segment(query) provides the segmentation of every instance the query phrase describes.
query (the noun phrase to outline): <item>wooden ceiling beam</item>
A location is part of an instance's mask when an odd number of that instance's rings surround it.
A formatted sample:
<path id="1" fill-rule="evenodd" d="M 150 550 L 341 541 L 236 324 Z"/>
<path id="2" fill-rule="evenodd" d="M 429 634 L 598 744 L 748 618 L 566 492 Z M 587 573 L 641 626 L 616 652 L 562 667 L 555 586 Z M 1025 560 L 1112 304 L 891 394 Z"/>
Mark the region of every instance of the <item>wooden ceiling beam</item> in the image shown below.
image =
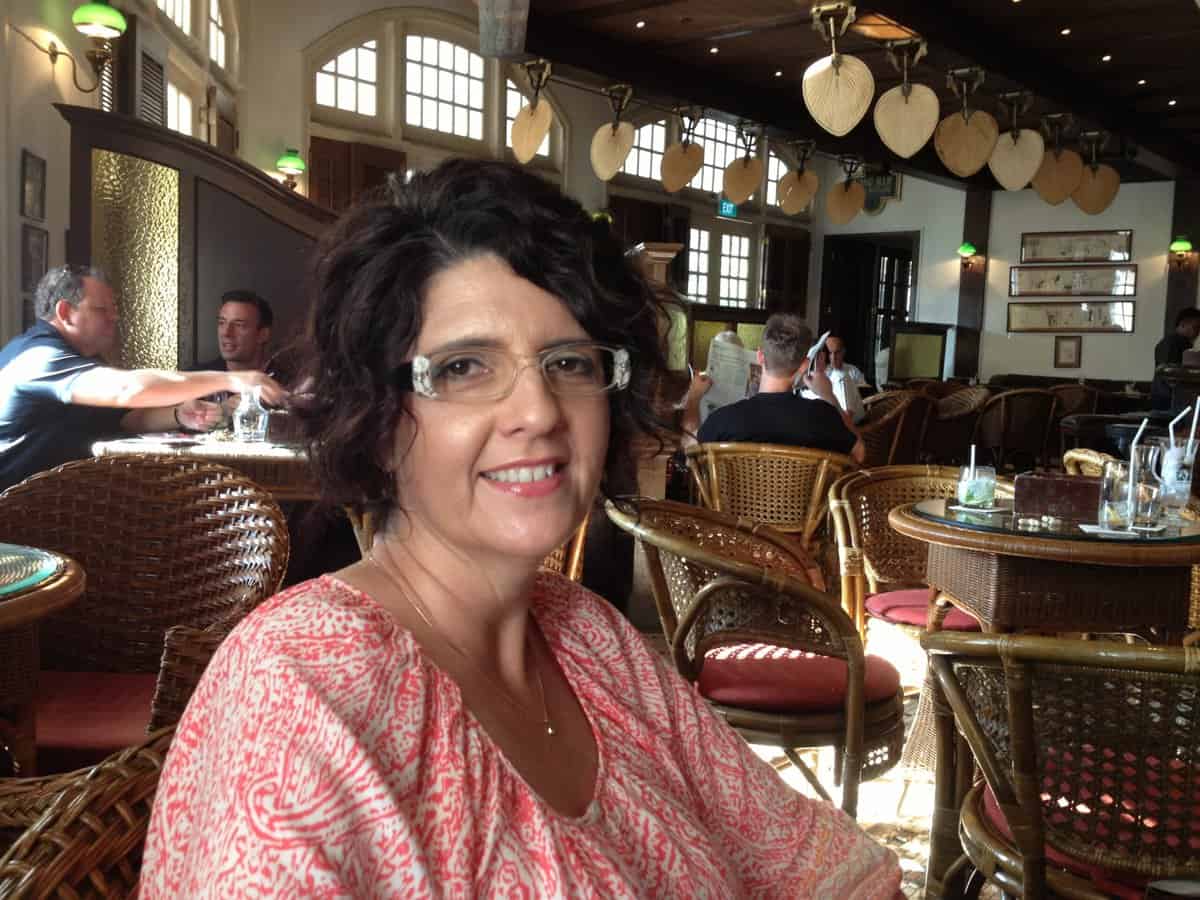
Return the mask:
<path id="1" fill-rule="evenodd" d="M 1124 135 L 1150 149 L 1146 158 L 1171 162 L 1157 170 L 1164 178 L 1176 178 L 1180 170 L 1195 172 L 1194 152 L 1188 149 L 1151 117 L 1116 108 L 1094 86 L 1066 76 L 1064 69 L 1038 57 L 1037 52 L 1005 44 L 992 35 L 986 22 L 968 12 L 959 3 L 953 6 L 945 0 L 871 0 L 872 9 L 898 21 L 925 37 L 932 46 L 940 46 L 971 59 L 989 71 L 994 71 L 1021 84 L 1038 95 L 1081 117 L 1093 120 L 1107 130 Z"/>
<path id="2" fill-rule="evenodd" d="M 638 13 L 657 8 L 677 4 L 679 0 L 613 0 L 613 2 L 602 3 L 587 9 L 569 12 L 568 14 L 574 21 L 595 21 L 603 19 Z"/>

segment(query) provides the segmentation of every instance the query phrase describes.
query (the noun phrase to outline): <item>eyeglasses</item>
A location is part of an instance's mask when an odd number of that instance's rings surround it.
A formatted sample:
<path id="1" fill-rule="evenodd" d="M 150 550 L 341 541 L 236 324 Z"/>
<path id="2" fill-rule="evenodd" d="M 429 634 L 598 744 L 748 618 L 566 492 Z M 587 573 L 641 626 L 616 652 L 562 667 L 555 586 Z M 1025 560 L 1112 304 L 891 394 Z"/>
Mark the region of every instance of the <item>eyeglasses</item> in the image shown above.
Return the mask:
<path id="1" fill-rule="evenodd" d="M 426 355 L 420 355 L 397 369 L 399 387 L 428 398 L 457 402 L 478 403 L 500 400 L 510 395 L 521 372 L 530 365 L 538 366 L 550 390 L 557 395 L 570 396 L 594 395 L 627 388 L 631 375 L 630 353 L 624 348 L 588 341 L 580 341 L 554 347 L 540 352 L 533 357 L 521 357 L 501 349 L 480 347 L 457 348 Z"/>

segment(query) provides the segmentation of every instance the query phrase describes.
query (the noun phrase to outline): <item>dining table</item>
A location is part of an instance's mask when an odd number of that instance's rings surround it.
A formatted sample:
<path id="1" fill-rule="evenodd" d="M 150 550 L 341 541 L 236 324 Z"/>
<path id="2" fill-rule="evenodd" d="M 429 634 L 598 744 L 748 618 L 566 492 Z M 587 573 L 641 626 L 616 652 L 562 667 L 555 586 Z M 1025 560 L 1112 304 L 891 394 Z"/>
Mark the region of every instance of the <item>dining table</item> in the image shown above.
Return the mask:
<path id="1" fill-rule="evenodd" d="M 36 727 L 35 706 L 39 665 L 38 621 L 74 603 L 84 592 L 85 574 L 78 563 L 62 554 L 23 545 L 0 543 L 0 717 L 7 726 L 0 738 L 8 746 L 17 774 L 27 777 L 36 773 Z"/>
<path id="2" fill-rule="evenodd" d="M 1146 531 L 1086 531 L 1080 522 L 1047 516 L 1024 516 L 1014 512 L 1011 501 L 1000 501 L 993 511 L 963 509 L 952 500 L 931 499 L 892 508 L 888 523 L 899 533 L 928 545 L 927 579 L 931 603 L 950 604 L 974 616 L 986 632 L 1142 633 L 1166 642 L 1200 624 L 1200 604 L 1193 599 L 1193 567 L 1200 564 L 1200 522 L 1187 520 Z M 957 896 L 961 886 L 947 882 L 947 872 L 961 853 L 958 834 L 959 809 L 973 777 L 973 760 L 964 740 L 956 732 L 952 715 L 938 685 L 933 684 L 938 756 L 925 897 Z"/>

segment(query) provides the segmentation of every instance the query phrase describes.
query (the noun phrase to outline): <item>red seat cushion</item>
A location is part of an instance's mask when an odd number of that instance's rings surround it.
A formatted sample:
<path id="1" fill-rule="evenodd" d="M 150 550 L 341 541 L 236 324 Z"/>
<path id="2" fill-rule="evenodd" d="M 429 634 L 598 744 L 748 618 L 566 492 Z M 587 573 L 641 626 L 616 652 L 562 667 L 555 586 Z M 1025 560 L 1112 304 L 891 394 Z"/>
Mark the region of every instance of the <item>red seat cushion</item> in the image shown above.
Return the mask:
<path id="1" fill-rule="evenodd" d="M 40 748 L 102 751 L 106 754 L 138 743 L 145 738 L 157 677 L 155 673 L 68 672 L 44 670 L 39 673 L 36 712 L 37 743 Z"/>
<path id="2" fill-rule="evenodd" d="M 725 705 L 770 712 L 830 712 L 843 710 L 847 686 L 847 664 L 842 660 L 769 645 L 738 644 L 714 649 L 707 654 L 698 681 L 700 694 L 713 702 Z M 864 695 L 867 704 L 894 698 L 900 689 L 900 675 L 890 663 L 880 657 L 866 656 L 865 661 Z"/>
<path id="3" fill-rule="evenodd" d="M 1139 876 L 1134 873 L 1116 871 L 1082 861 L 1063 853 L 1047 843 L 1045 849 L 1047 862 L 1081 877 L 1089 879 L 1099 888 L 1111 896 L 1127 900 L 1143 900 L 1146 884 L 1151 880 L 1151 876 Z M 1011 831 L 1002 811 L 990 787 L 985 787 L 983 793 L 983 813 L 990 826 L 1009 841 L 1013 840 Z"/>
<path id="4" fill-rule="evenodd" d="M 866 612 L 873 617 L 889 622 L 925 628 L 927 621 L 929 590 L 925 588 L 898 590 L 871 595 L 866 601 Z M 949 631 L 980 631 L 980 623 L 972 616 L 956 608 L 951 608 L 945 617 L 942 628 Z"/>

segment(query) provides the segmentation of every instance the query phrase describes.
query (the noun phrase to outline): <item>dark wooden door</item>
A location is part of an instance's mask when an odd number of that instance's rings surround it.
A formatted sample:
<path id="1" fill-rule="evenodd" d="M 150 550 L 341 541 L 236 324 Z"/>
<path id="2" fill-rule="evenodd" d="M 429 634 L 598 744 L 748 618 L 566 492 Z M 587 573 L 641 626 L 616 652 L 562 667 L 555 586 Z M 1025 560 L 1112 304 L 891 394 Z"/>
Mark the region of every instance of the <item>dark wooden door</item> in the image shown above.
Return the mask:
<path id="1" fill-rule="evenodd" d="M 836 237 L 826 237 L 823 256 L 821 306 L 819 320 L 819 332 L 831 331 L 842 338 L 846 345 L 846 359 L 865 371 L 871 371 L 874 355 L 871 351 L 871 312 L 876 286 L 878 248 L 874 244 Z"/>
<path id="2" fill-rule="evenodd" d="M 768 313 L 784 312 L 804 316 L 806 307 L 811 239 L 809 232 L 804 229 L 768 224 L 765 231 L 763 286 L 763 305 Z"/>
<path id="3" fill-rule="evenodd" d="M 309 158 L 309 196 L 311 200 L 337 212 L 341 212 L 368 192 L 377 189 L 386 183 L 387 175 L 394 171 L 404 174 L 406 166 L 406 155 L 402 151 L 365 144 L 345 142 L 314 136 L 311 140 Z"/>

